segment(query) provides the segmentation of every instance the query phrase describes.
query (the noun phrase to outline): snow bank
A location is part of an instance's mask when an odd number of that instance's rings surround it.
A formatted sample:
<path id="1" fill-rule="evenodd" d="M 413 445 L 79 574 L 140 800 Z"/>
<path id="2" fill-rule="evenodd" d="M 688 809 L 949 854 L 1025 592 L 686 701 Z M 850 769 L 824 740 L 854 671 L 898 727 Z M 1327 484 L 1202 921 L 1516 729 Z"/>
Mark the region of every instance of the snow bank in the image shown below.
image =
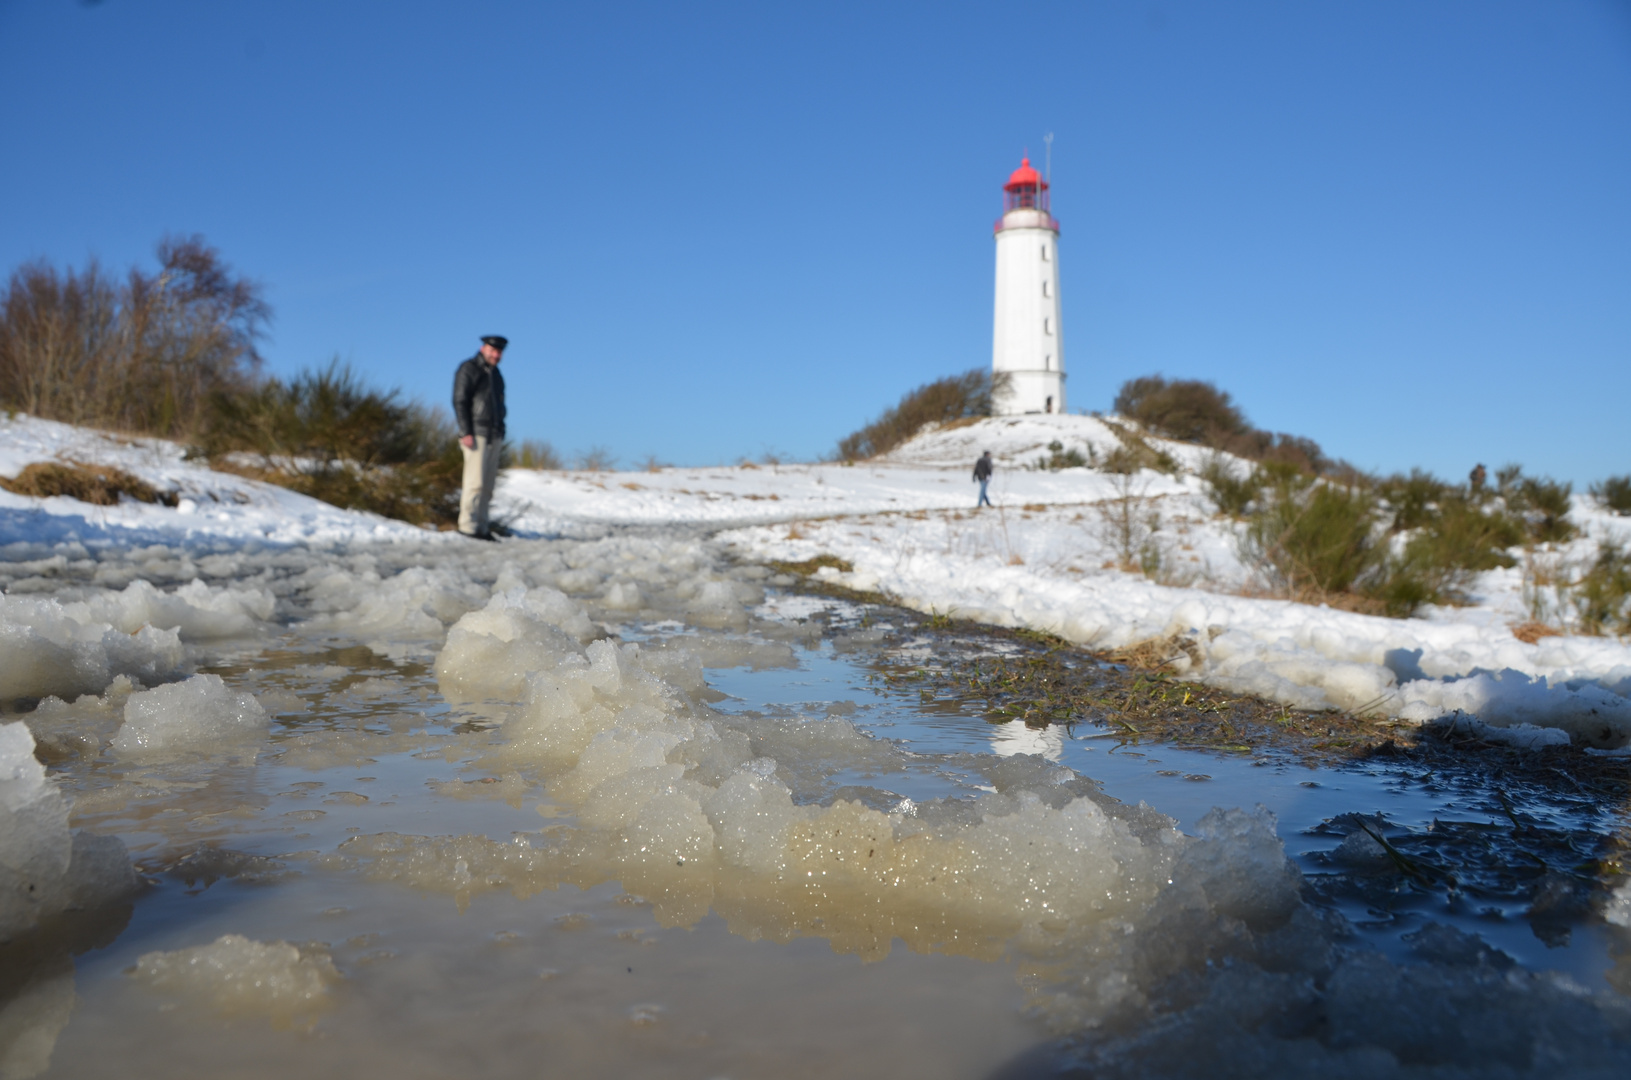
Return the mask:
<path id="1" fill-rule="evenodd" d="M 226 934 L 209 944 L 165 952 L 149 952 L 138 958 L 132 976 L 159 991 L 187 998 L 197 1005 L 227 1015 L 259 1015 L 280 1019 L 312 1012 L 326 1004 L 332 987 L 341 977 L 326 952 L 298 947 L 287 942 L 258 942 L 236 934 Z"/>
<path id="2" fill-rule="evenodd" d="M 277 486 L 213 470 L 200 463 L 186 460 L 184 446 L 167 440 L 113 435 L 22 415 L 0 416 L 0 475 L 15 476 L 30 463 L 64 459 L 117 467 L 179 498 L 176 507 L 127 501 L 110 507 L 92 506 L 64 496 L 41 499 L 0 491 L 0 543 L 50 541 L 131 544 L 218 537 L 288 543 L 323 543 L 367 537 L 385 540 L 425 538 L 425 530 L 369 514 L 344 510 Z"/>
<path id="3" fill-rule="evenodd" d="M 156 759 L 191 753 L 216 752 L 263 737 L 269 723 L 266 711 L 252 694 L 230 691 L 218 675 L 196 675 L 187 680 L 131 694 L 124 706 L 124 721 L 111 743 L 115 753 L 133 759 Z"/>

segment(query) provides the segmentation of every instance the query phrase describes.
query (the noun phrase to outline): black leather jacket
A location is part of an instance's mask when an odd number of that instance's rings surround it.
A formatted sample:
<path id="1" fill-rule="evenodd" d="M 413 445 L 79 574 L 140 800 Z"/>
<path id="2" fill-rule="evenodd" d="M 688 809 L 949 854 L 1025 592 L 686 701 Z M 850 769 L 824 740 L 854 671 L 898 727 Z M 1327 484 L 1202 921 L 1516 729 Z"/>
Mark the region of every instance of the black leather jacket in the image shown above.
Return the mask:
<path id="1" fill-rule="evenodd" d="M 490 367 L 481 355 L 477 355 L 460 364 L 455 376 L 453 392 L 453 408 L 460 436 L 479 435 L 492 439 L 504 437 L 506 413 L 503 378 L 496 365 Z"/>

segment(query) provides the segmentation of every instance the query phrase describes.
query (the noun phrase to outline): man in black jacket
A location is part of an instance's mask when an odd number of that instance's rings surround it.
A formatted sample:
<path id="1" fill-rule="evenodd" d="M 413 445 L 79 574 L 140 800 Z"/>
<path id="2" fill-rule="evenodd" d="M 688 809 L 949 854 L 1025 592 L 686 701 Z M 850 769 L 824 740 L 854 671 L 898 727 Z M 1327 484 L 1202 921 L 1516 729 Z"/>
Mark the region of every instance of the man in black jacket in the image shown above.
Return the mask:
<path id="1" fill-rule="evenodd" d="M 453 406 L 464 459 L 463 482 L 458 530 L 465 535 L 484 540 L 494 540 L 489 529 L 489 508 L 496 480 L 499 452 L 505 433 L 504 381 L 498 367 L 508 340 L 500 335 L 484 336 L 478 354 L 464 361 L 456 371 L 453 393 Z"/>

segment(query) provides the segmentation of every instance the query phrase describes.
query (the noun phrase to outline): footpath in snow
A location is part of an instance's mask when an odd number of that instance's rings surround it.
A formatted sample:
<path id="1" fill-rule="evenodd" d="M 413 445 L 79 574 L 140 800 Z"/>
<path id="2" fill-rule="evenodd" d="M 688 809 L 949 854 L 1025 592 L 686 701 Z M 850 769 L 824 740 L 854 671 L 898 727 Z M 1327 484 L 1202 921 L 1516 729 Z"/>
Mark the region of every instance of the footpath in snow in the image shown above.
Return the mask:
<path id="1" fill-rule="evenodd" d="M 582 536 L 626 526 L 711 532 L 742 559 L 799 561 L 830 554 L 853 568 L 820 572 L 836 585 L 888 595 L 915 609 L 1049 631 L 1100 650 L 1157 640 L 1171 648 L 1173 668 L 1193 678 L 1304 708 L 1337 708 L 1419 722 L 1459 711 L 1490 727 L 1490 735 L 1528 746 L 1572 740 L 1609 753 L 1631 744 L 1631 646 L 1615 639 L 1562 635 L 1521 642 L 1510 628 L 1528 618 L 1519 570 L 1496 570 L 1479 576 L 1468 608 L 1428 608 L 1419 619 L 1389 619 L 1250 596 L 1252 572 L 1238 557 L 1237 524 L 1216 514 L 1195 474 L 1208 451 L 1152 439 L 1183 466 L 1178 477 L 1147 471 L 1126 478 L 1088 468 L 1030 469 L 1053 443 L 1099 461 L 1120 443 L 1102 420 L 1075 415 L 981 420 L 922 435 L 882 460 L 854 465 L 745 465 L 619 473 L 506 471 L 500 482 L 496 509 L 523 537 Z M 115 465 L 180 498 L 175 507 L 132 502 L 96 508 L 65 497 L 39 499 L 0 492 L 0 557 L 36 565 L 41 578 L 98 546 L 170 548 L 215 552 L 276 546 L 464 543 L 459 538 L 336 508 L 276 487 L 208 470 L 162 440 L 123 439 L 23 417 L 0 421 L 0 475 L 13 477 L 32 461 L 69 460 Z M 1584 560 L 1605 540 L 1631 541 L 1631 519 L 1615 518 L 1578 497 L 1571 512 L 1583 535 L 1563 555 Z M 0 604 L 0 637 L 19 647 L 47 632 L 48 614 L 16 584 Z M 1118 568 L 1129 506 L 1161 566 L 1153 579 Z M 972 461 L 986 448 L 996 457 L 995 510 L 973 511 Z M 87 607 L 83 620 L 48 631 L 65 640 L 95 636 L 113 622 Z M 149 585 L 139 609 L 164 603 Z"/>

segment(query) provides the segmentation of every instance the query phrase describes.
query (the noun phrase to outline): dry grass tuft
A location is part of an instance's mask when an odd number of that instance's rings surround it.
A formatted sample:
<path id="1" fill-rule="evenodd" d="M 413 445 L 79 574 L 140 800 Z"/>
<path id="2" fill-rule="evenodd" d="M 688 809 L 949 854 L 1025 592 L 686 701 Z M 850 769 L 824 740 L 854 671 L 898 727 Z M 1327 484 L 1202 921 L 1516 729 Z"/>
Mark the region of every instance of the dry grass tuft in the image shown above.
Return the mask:
<path id="1" fill-rule="evenodd" d="M 1532 620 L 1510 626 L 1514 637 L 1527 644 L 1536 644 L 1540 638 L 1551 636 L 1561 636 L 1563 631 L 1538 621 Z"/>
<path id="2" fill-rule="evenodd" d="M 1138 670 L 1155 670 L 1187 658 L 1191 664 L 1200 664 L 1201 657 L 1198 645 L 1192 637 L 1177 633 L 1139 641 L 1104 654 L 1107 659 Z"/>
<path id="3" fill-rule="evenodd" d="M 144 481 L 118 468 L 77 462 L 39 462 L 29 464 L 14 479 L 0 478 L 0 487 L 14 494 L 43 498 L 63 495 L 92 505 L 107 506 L 117 505 L 124 495 L 141 502 L 176 506 L 179 500 L 175 492 L 160 492 Z"/>

